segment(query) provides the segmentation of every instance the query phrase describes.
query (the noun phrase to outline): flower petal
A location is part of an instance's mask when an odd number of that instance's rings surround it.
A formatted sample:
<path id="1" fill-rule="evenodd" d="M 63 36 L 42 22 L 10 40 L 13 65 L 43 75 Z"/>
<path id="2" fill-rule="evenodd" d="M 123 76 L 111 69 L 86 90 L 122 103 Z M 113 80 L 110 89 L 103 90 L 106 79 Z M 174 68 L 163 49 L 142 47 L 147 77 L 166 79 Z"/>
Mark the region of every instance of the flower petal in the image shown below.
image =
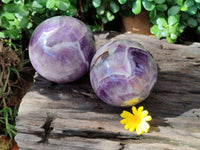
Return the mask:
<path id="1" fill-rule="evenodd" d="M 122 124 L 126 124 L 128 122 L 127 119 L 123 119 L 119 122 Z"/>
<path id="2" fill-rule="evenodd" d="M 142 121 L 140 126 L 141 128 L 144 132 L 148 132 L 149 127 L 150 128 L 149 124 L 145 121 Z"/>
<path id="3" fill-rule="evenodd" d="M 151 121 L 152 119 L 152 117 L 148 115 L 149 116 L 147 116 L 143 119 L 146 121 Z"/>
<path id="4" fill-rule="evenodd" d="M 130 128 L 130 123 L 127 123 L 124 127 L 126 130 Z"/>
<path id="5" fill-rule="evenodd" d="M 124 111 L 119 115 L 123 118 L 128 118 L 133 117 L 133 113 L 132 115 L 131 113 L 127 111 Z"/>
<path id="6" fill-rule="evenodd" d="M 143 118 L 147 116 L 148 115 L 148 111 L 146 110 L 145 110 L 141 112 L 141 117 Z"/>
<path id="7" fill-rule="evenodd" d="M 126 124 L 131 121 L 132 121 L 131 118 L 127 118 L 123 119 L 119 122 L 122 124 Z"/>
<path id="8" fill-rule="evenodd" d="M 136 115 L 138 114 L 137 110 L 135 106 L 133 106 L 132 109 L 133 114 Z"/>
<path id="9" fill-rule="evenodd" d="M 142 130 L 140 125 L 139 124 L 136 128 L 136 132 L 139 136 L 140 135 L 144 133 L 143 130 Z"/>
<path id="10" fill-rule="evenodd" d="M 136 124 L 132 124 L 129 130 L 131 132 L 133 132 L 136 128 Z"/>
<path id="11" fill-rule="evenodd" d="M 141 106 L 138 108 L 138 114 L 139 116 L 142 112 L 144 108 L 145 107 Z"/>

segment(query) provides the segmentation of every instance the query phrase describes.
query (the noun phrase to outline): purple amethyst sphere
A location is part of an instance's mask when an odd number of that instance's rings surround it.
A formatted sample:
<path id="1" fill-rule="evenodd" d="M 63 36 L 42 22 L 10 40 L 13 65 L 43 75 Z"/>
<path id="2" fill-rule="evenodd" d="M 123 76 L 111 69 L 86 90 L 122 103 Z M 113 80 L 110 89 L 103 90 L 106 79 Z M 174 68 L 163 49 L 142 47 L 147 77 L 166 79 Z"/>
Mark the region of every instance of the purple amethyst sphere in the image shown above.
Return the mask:
<path id="1" fill-rule="evenodd" d="M 109 104 L 115 106 L 131 106 L 136 104 L 142 101 L 148 97 L 151 92 L 154 85 L 157 80 L 157 76 L 158 72 L 156 63 L 151 54 L 140 44 L 134 41 L 122 40 L 118 40 L 116 41 L 110 42 L 105 45 L 98 50 L 94 56 L 91 63 L 90 68 L 90 79 L 92 87 L 95 92 L 100 99 Z"/>
<path id="2" fill-rule="evenodd" d="M 42 76 L 48 80 L 59 83 L 64 83 L 71 82 L 78 79 L 86 73 L 89 69 L 89 65 L 91 61 L 95 48 L 93 33 L 90 30 L 85 24 L 78 19 L 66 16 L 57 16 L 48 19 L 41 23 L 35 30 L 31 38 L 29 46 L 29 54 L 30 60 L 33 66 L 38 73 Z"/>

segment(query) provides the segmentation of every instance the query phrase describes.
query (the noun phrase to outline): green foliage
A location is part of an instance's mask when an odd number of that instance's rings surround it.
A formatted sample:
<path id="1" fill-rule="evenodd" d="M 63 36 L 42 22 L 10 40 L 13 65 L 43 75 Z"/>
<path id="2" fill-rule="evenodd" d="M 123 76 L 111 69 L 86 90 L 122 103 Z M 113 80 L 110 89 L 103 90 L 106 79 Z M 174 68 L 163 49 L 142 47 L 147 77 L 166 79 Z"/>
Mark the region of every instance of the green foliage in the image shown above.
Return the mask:
<path id="1" fill-rule="evenodd" d="M 178 0 L 170 1 L 172 0 L 164 1 L 166 0 L 160 1 L 155 0 L 153 1 L 157 4 L 156 5 L 155 9 L 149 12 L 149 14 L 150 22 L 154 24 L 150 29 L 151 33 L 155 35 L 159 38 L 166 38 L 169 43 L 175 43 L 180 35 L 184 30 L 184 29 L 188 27 L 191 28 L 196 28 L 196 33 L 200 34 L 199 33 L 198 30 L 200 22 L 200 16 L 199 18 L 200 10 L 199 4 L 198 0 Z M 162 3 L 161 5 L 158 3 Z"/>
<path id="2" fill-rule="evenodd" d="M 92 3 L 95 8 L 98 8 L 101 4 L 101 0 L 92 0 Z"/>
<path id="3" fill-rule="evenodd" d="M 16 129 L 13 123 L 15 122 L 15 118 L 17 114 L 17 112 L 18 112 L 16 107 L 13 109 L 9 108 L 11 107 L 5 106 L 4 107 L 1 111 L 0 109 L 0 124 L 1 124 L 6 127 L 3 128 L 3 131 L 5 135 L 5 136 L 9 136 L 10 138 L 10 142 L 16 134 Z"/>
<path id="4" fill-rule="evenodd" d="M 93 2 L 96 1 L 95 5 L 94 2 L 92 6 L 96 8 L 96 12 L 99 17 L 104 24 L 114 20 L 115 18 L 116 13 L 117 13 L 124 16 L 139 15 L 143 8 L 147 11 L 149 12 L 149 19 L 150 21 L 153 25 L 150 30 L 152 34 L 156 35 L 159 39 L 162 38 L 166 38 L 168 42 L 173 43 L 175 43 L 180 35 L 184 30 L 184 29 L 188 27 L 191 28 L 196 28 L 196 33 L 200 34 L 199 33 L 200 25 L 200 1 L 198 0 L 117 0 L 93 0 Z M 132 12 L 132 14 L 129 13 Z"/>
<path id="5" fill-rule="evenodd" d="M 136 1 L 132 3 L 132 12 L 137 15 L 138 14 L 141 12 L 142 7 L 141 0 L 136 0 Z"/>
<path id="6" fill-rule="evenodd" d="M 10 142 L 11 142 L 13 138 L 16 134 L 16 129 L 14 125 L 15 119 L 15 118 L 17 115 L 17 106 L 16 104 L 14 109 L 11 109 L 11 108 L 7 106 L 6 102 L 8 98 L 9 97 L 3 95 L 5 94 L 7 89 L 8 89 L 9 84 L 9 80 L 11 72 L 13 71 L 18 74 L 19 73 L 16 69 L 9 66 L 7 68 L 6 76 L 7 76 L 5 81 L 4 84 L 4 85 L 0 92 L 0 97 L 2 97 L 2 101 L 1 102 L 3 106 L 3 109 L 0 110 L 0 126 L 2 131 L 3 129 L 3 131 L 5 135 L 5 136 L 9 136 L 10 138 Z M 2 70 L 1 66 L 0 69 Z"/>
<path id="7" fill-rule="evenodd" d="M 168 42 L 175 43 L 177 38 L 183 32 L 186 27 L 195 28 L 198 32 L 200 21 L 200 0 L 89 0 L 85 1 L 81 0 L 29 0 L 25 1 L 21 0 L 1 0 L 4 4 L 2 9 L 0 9 L 0 15 L 1 22 L 0 33 L 0 37 L 6 38 L 10 38 L 16 40 L 20 40 L 25 32 L 29 38 L 34 28 L 42 21 L 47 18 L 58 15 L 64 15 L 76 17 L 83 20 L 89 26 L 92 31 L 97 31 L 101 30 L 102 24 L 106 24 L 116 19 L 116 15 L 131 16 L 138 15 L 144 8 L 149 14 L 149 18 L 150 22 L 157 26 L 159 30 L 159 32 L 155 34 L 158 38 L 166 38 Z M 166 19 L 167 23 L 172 19 L 171 16 L 175 16 L 176 20 L 178 17 L 178 21 L 176 24 L 170 25 L 169 24 L 164 27 L 160 24 L 160 18 Z M 151 31 L 155 29 L 153 25 Z M 169 32 L 173 30 L 173 33 Z"/>
<path id="8" fill-rule="evenodd" d="M 121 4 L 124 4 L 128 1 L 126 0 L 119 0 L 117 1 Z"/>
<path id="9" fill-rule="evenodd" d="M 15 40 L 20 40 L 25 33 L 26 33 L 28 37 L 30 37 L 34 28 L 40 23 L 47 18 L 58 15 L 76 16 L 77 12 L 77 1 L 75 0 L 30 0 L 26 1 L 20 0 L 3 0 L 2 2 L 4 3 L 2 9 L 0 9 L 0 18 L 1 22 L 0 31 L 0 37 L 5 38 L 9 38 Z"/>

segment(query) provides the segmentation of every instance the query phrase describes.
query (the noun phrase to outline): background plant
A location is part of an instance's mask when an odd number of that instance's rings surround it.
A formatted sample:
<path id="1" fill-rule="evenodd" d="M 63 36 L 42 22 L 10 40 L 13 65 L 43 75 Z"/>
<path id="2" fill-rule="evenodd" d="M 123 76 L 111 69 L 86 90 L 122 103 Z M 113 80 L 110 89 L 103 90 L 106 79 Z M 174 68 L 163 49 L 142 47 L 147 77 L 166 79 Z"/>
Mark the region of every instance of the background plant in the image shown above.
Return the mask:
<path id="1" fill-rule="evenodd" d="M 1 39 L 0 41 L 0 101 L 0 133 L 4 133 L 5 135 L 10 137 L 11 141 L 16 133 L 15 124 L 15 118 L 17 114 L 17 103 L 14 104 L 10 101 L 15 101 L 17 100 L 15 96 L 13 94 L 13 89 L 14 91 L 16 86 L 19 86 L 20 78 L 20 74 L 19 70 L 21 70 L 20 67 L 20 63 L 24 61 L 19 61 L 19 58 L 15 51 L 14 51 L 10 49 L 11 47 L 3 45 L 3 41 Z M 9 79 L 13 78 L 12 79 L 12 80 Z"/>
<path id="2" fill-rule="evenodd" d="M 200 35 L 200 0 L 154 0 L 155 4 L 155 8 L 151 10 L 149 14 L 150 21 L 154 24 L 151 28 L 151 33 L 156 35 L 159 38 L 166 38 L 168 42 L 173 43 L 175 43 L 177 39 L 180 35 L 187 27 L 196 29 L 196 33 Z"/>
<path id="3" fill-rule="evenodd" d="M 63 15 L 76 17 L 80 19 L 86 23 L 90 27 L 92 31 L 98 31 L 104 29 L 104 24 L 108 24 L 118 18 L 116 17 L 120 15 L 127 16 L 133 16 L 139 14 L 144 8 L 149 14 L 149 20 L 153 25 L 150 31 L 159 38 L 166 38 L 168 42 L 175 43 L 177 39 L 181 34 L 187 27 L 196 29 L 196 33 L 200 34 L 200 0 L 85 0 L 87 1 L 79 0 L 13 0 L 2 0 L 0 11 L 1 17 L 0 37 L 7 38 L 14 40 L 22 39 L 21 38 L 26 35 L 29 39 L 34 29 L 39 23 L 47 18 L 58 15 Z M 117 25 L 112 24 L 113 29 Z"/>
<path id="4" fill-rule="evenodd" d="M 177 39 L 183 32 L 187 27 L 196 29 L 196 33 L 200 35 L 200 0 L 117 0 L 92 0 L 92 5 L 96 8 L 96 12 L 98 16 L 104 24 L 110 21 L 114 20 L 116 12 L 122 15 L 128 15 L 130 16 L 139 14 L 144 8 L 149 14 L 149 20 L 153 25 L 150 30 L 152 34 L 153 34 L 158 38 L 166 38 L 169 43 L 176 43 Z"/>
<path id="5" fill-rule="evenodd" d="M 18 40 L 22 38 L 23 34 L 23 32 L 30 37 L 34 28 L 41 22 L 47 18 L 58 15 L 62 15 L 73 16 L 75 15 L 77 11 L 76 7 L 77 1 L 75 0 L 47 0 L 49 1 L 43 0 L 29 0 L 25 2 L 24 0 L 2 0 L 3 3 L 0 5 L 3 6 L 0 11 L 1 17 L 1 26 L 0 37 L 5 38 L 9 38 L 14 40 Z"/>

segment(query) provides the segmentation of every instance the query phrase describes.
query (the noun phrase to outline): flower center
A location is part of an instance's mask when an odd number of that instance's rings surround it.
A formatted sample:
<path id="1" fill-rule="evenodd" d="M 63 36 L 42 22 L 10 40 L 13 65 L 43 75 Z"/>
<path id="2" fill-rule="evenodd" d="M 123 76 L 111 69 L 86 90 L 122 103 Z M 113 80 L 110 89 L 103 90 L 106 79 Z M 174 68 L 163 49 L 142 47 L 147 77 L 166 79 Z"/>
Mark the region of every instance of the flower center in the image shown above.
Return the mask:
<path id="1" fill-rule="evenodd" d="M 135 116 L 134 115 L 133 120 L 135 124 L 140 124 L 141 120 L 142 119 L 138 116 Z"/>

